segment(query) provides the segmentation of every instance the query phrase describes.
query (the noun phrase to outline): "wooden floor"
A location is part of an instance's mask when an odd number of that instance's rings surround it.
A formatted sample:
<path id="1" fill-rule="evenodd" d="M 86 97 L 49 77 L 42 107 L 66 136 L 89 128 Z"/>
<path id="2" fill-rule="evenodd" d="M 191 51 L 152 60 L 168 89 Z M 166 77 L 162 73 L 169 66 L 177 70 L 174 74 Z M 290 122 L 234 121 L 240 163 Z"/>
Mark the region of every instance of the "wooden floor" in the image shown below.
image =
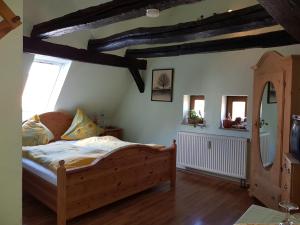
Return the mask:
<path id="1" fill-rule="evenodd" d="M 177 174 L 177 187 L 175 192 L 169 191 L 169 184 L 164 184 L 159 187 L 152 189 L 128 198 L 70 221 L 67 225 L 232 225 L 252 203 L 252 199 L 248 195 L 247 190 L 240 188 L 238 184 L 221 179 L 202 175 L 194 174 L 178 171 Z M 56 225 L 55 214 L 30 196 L 24 194 L 23 201 L 23 225 Z"/>

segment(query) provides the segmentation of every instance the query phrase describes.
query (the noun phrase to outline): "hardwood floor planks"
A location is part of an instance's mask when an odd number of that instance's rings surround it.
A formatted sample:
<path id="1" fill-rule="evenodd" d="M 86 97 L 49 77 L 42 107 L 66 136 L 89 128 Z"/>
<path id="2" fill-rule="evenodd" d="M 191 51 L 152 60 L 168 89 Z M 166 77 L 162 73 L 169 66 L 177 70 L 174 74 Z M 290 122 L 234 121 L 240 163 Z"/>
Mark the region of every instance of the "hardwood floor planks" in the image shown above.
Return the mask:
<path id="1" fill-rule="evenodd" d="M 254 201 L 249 197 L 246 189 L 241 189 L 238 184 L 218 178 L 178 171 L 177 174 L 177 182 L 176 191 L 171 191 L 168 183 L 133 196 L 115 203 L 72 220 L 67 225 L 152 225 L 221 225 L 232 225 L 245 211 Z M 23 225 L 53 225 L 56 221 L 56 215 L 51 211 L 30 196 L 25 193 L 23 198 Z"/>

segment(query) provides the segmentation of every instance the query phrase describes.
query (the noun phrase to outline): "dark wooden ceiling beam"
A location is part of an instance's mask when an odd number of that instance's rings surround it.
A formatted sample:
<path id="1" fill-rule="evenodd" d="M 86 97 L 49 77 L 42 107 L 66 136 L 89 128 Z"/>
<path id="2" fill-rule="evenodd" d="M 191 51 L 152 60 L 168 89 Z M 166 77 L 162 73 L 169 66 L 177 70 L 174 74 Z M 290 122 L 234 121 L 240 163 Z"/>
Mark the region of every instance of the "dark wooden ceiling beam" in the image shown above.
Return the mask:
<path id="1" fill-rule="evenodd" d="M 140 92 L 140 93 L 144 93 L 145 89 L 145 85 L 140 73 L 138 69 L 134 66 L 131 66 L 128 68 L 138 88 Z"/>
<path id="2" fill-rule="evenodd" d="M 131 49 L 127 50 L 126 55 L 127 57 L 142 58 L 166 57 L 192 54 L 207 53 L 222 52 L 229 51 L 242 50 L 252 48 L 263 48 L 283 46 L 289 45 L 296 44 L 300 43 L 292 37 L 285 31 L 276 31 L 262 34 L 245 36 L 234 38 L 224 39 L 202 42 L 192 43 L 186 44 L 161 47 L 141 49 Z"/>
<path id="3" fill-rule="evenodd" d="M 89 63 L 104 65 L 119 67 L 129 68 L 129 66 L 134 65 L 139 69 L 145 70 L 147 66 L 147 61 L 143 60 L 131 59 L 124 57 L 108 54 L 102 53 L 90 52 L 84 49 L 78 49 L 73 47 L 51 43 L 27 37 L 23 37 L 23 51 L 29 53 L 39 54 L 68 59 L 82 62 Z"/>
<path id="4" fill-rule="evenodd" d="M 99 51 L 110 51 L 131 46 L 145 44 L 160 44 L 190 41 L 200 38 L 204 38 L 237 32 L 245 31 L 272 26 L 278 24 L 266 11 L 261 5 L 256 5 L 247 8 L 215 15 L 198 21 L 188 22 L 170 26 L 143 28 L 139 28 L 113 35 L 107 38 L 90 40 L 88 46 L 88 50 Z"/>
<path id="5" fill-rule="evenodd" d="M 300 41 L 300 1 L 298 0 L 258 0 L 258 1 L 270 14 L 276 21 L 284 27 L 286 31 L 290 33 L 293 37 Z"/>
<path id="6" fill-rule="evenodd" d="M 141 93 L 144 92 L 144 83 L 139 72 L 139 69 L 144 70 L 147 68 L 147 61 L 123 57 L 118 56 L 109 54 L 90 52 L 84 49 L 78 49 L 73 47 L 51 43 L 27 37 L 23 37 L 23 52 L 36 54 L 40 54 L 49 56 L 56 57 L 88 63 L 120 67 L 128 68 L 132 75 Z"/>
<path id="7" fill-rule="evenodd" d="M 157 8 L 163 10 L 174 7 L 180 5 L 193 3 L 203 1 L 201 0 L 114 0 L 97 6 L 91 7 L 84 9 L 78 11 L 34 26 L 32 32 L 31 36 L 38 38 L 49 38 L 55 36 L 59 36 L 81 30 L 96 28 L 106 25 L 126 20 L 143 16 L 146 14 L 146 9 L 151 8 Z"/>

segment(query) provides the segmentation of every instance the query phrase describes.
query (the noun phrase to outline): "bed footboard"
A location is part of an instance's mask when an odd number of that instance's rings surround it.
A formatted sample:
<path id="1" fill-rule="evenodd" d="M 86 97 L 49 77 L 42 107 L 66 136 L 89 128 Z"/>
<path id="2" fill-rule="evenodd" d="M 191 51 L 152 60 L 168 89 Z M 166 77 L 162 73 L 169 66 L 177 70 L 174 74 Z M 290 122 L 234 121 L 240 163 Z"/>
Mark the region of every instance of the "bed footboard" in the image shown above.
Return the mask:
<path id="1" fill-rule="evenodd" d="M 100 161 L 96 162 L 91 166 L 77 169 L 66 170 L 64 166 L 64 161 L 61 161 L 57 174 L 57 225 L 66 225 L 66 221 L 93 210 L 153 187 L 163 182 L 170 181 L 171 188 L 175 188 L 176 180 L 176 142 L 174 141 L 171 147 L 163 149 L 154 148 L 142 145 L 127 147 L 108 156 Z"/>

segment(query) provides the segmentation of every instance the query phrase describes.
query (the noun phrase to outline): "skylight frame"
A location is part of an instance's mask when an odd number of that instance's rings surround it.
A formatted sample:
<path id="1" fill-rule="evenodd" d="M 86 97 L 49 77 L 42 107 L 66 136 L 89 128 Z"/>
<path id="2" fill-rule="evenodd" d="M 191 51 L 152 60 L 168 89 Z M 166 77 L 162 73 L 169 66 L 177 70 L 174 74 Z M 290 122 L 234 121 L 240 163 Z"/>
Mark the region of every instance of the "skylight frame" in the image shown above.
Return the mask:
<path id="1" fill-rule="evenodd" d="M 70 68 L 72 63 L 72 61 L 59 58 L 41 55 L 36 54 L 30 68 L 25 86 L 22 96 L 22 114 L 23 120 L 28 119 L 26 117 L 41 113 L 53 111 L 55 110 L 55 106 L 57 102 L 68 74 Z M 41 106 L 40 108 L 32 103 L 32 108 L 28 107 L 30 100 L 30 93 L 28 98 L 28 93 L 33 92 L 32 91 L 32 88 L 29 92 L 28 88 L 36 86 L 31 82 L 35 75 L 31 74 L 32 70 L 35 63 L 51 65 L 54 65 L 59 67 L 55 75 L 56 77 L 52 80 L 53 84 L 50 88 L 51 90 L 46 93 L 42 93 L 47 97 L 43 100 L 46 101 L 45 107 Z M 36 95 L 40 94 L 39 91 L 39 87 L 36 90 Z M 32 101 L 38 104 L 38 103 L 34 101 L 37 100 L 33 98 Z M 46 75 L 41 72 L 41 76 Z M 24 106 L 24 101 L 26 102 Z M 31 93 L 31 97 L 33 96 Z"/>

